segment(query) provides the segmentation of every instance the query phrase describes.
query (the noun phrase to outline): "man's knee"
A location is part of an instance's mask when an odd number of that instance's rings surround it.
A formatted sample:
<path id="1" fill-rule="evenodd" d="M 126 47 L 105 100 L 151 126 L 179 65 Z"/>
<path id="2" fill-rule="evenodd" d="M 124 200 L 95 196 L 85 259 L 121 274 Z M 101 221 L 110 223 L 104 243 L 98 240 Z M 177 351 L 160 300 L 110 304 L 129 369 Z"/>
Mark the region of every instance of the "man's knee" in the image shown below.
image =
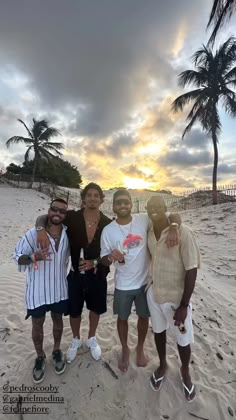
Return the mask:
<path id="1" fill-rule="evenodd" d="M 122 319 L 118 317 L 117 320 L 118 324 L 122 326 L 123 324 L 123 326 L 127 326 L 128 324 L 128 319 Z"/>
<path id="2" fill-rule="evenodd" d="M 161 331 L 163 332 L 157 333 L 155 331 L 154 336 L 156 340 L 166 338 L 166 330 Z"/>
<path id="3" fill-rule="evenodd" d="M 60 313 L 51 312 L 51 317 L 53 321 L 62 321 L 62 314 Z"/>
<path id="4" fill-rule="evenodd" d="M 45 320 L 45 315 L 42 317 L 38 318 L 32 317 L 32 326 L 34 329 L 38 329 L 42 328 Z"/>

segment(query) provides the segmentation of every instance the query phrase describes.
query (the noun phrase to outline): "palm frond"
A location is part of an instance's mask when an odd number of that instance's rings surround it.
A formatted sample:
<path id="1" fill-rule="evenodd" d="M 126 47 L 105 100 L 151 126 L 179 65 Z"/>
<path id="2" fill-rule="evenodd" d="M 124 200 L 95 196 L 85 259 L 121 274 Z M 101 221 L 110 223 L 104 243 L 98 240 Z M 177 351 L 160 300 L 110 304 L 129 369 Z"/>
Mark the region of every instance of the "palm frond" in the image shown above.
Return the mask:
<path id="1" fill-rule="evenodd" d="M 52 137 L 54 137 L 60 135 L 61 135 L 59 131 L 56 129 L 52 127 L 48 127 L 45 131 L 44 130 L 40 136 L 39 135 L 39 140 L 48 140 Z"/>
<path id="2" fill-rule="evenodd" d="M 208 67 L 210 63 L 211 63 L 213 59 L 213 55 L 211 50 L 209 49 L 204 45 L 201 48 L 195 52 L 192 57 L 192 60 L 195 66 L 199 66 Z"/>
<path id="3" fill-rule="evenodd" d="M 190 131 L 191 131 L 191 130 L 193 126 L 196 122 L 199 118 L 200 120 L 200 114 L 202 113 L 202 109 L 200 108 L 198 108 L 194 114 L 192 118 L 189 123 L 184 130 L 182 135 L 182 139 L 184 139 L 185 135 Z"/>
<path id="4" fill-rule="evenodd" d="M 204 90 L 200 96 L 196 99 L 194 104 L 192 108 L 186 118 L 186 120 L 188 120 L 190 121 L 193 117 L 195 115 L 196 111 L 200 110 L 201 108 L 204 109 L 206 103 L 208 98 L 206 93 L 205 90 Z"/>
<path id="5" fill-rule="evenodd" d="M 214 0 L 212 8 L 209 19 L 207 26 L 207 28 L 211 25 L 213 21 L 216 17 L 217 13 L 218 15 L 218 10 L 222 8 L 222 0 Z"/>
<path id="6" fill-rule="evenodd" d="M 18 143 L 32 144 L 32 139 L 27 138 L 20 136 L 15 136 L 11 137 L 11 138 L 7 140 L 6 144 L 7 148 L 9 148 L 11 144 L 20 144 Z"/>
<path id="7" fill-rule="evenodd" d="M 229 95 L 225 97 L 223 103 L 226 113 L 233 117 L 236 117 L 236 96 L 234 93 L 234 97 L 229 96 Z"/>
<path id="8" fill-rule="evenodd" d="M 23 123 L 23 125 L 27 131 L 29 136 L 29 137 L 33 139 L 33 136 L 30 130 L 24 122 L 23 120 L 19 119 L 18 120 L 22 125 Z"/>
<path id="9" fill-rule="evenodd" d="M 214 22 L 215 25 L 212 33 L 208 42 L 208 45 L 212 44 L 213 45 L 217 34 L 221 26 L 231 17 L 233 13 L 236 9 L 236 0 L 214 0 L 214 1 L 210 16 L 207 26 L 209 28 L 210 25 Z"/>
<path id="10" fill-rule="evenodd" d="M 38 121 L 34 119 L 33 118 L 32 134 L 33 132 L 34 139 L 39 139 L 40 135 L 48 128 L 48 122 L 46 120 L 42 120 Z"/>
<path id="11" fill-rule="evenodd" d="M 193 101 L 197 99 L 202 92 L 202 89 L 198 89 L 191 91 L 177 97 L 171 105 L 171 108 L 173 112 L 175 112 L 182 111 L 185 106 L 191 101 Z"/>
<path id="12" fill-rule="evenodd" d="M 59 142 L 45 142 L 41 144 L 42 147 L 47 148 L 47 147 L 52 148 L 62 149 L 64 148 L 64 144 Z"/>
<path id="13" fill-rule="evenodd" d="M 40 147 L 39 146 L 39 150 L 41 157 L 42 157 L 46 159 L 48 161 L 55 158 L 55 155 L 54 155 L 50 152 L 49 151 L 44 149 Z"/>
<path id="14" fill-rule="evenodd" d="M 215 54 L 215 60 L 217 67 L 219 71 L 223 76 L 227 73 L 234 63 L 236 59 L 236 40 L 234 37 L 230 37 L 227 41 L 222 44 Z"/>
<path id="15" fill-rule="evenodd" d="M 231 79 L 236 79 L 236 67 L 235 67 L 230 70 L 224 75 L 226 82 L 226 83 L 230 83 L 234 80 Z"/>
<path id="16" fill-rule="evenodd" d="M 58 157 L 53 153 L 56 153 L 59 157 L 63 154 L 60 151 L 55 148 L 51 148 L 49 147 L 45 148 L 41 146 L 39 146 L 40 155 L 41 154 L 48 155 L 53 158 Z"/>
<path id="17" fill-rule="evenodd" d="M 178 77 L 178 82 L 179 86 L 184 87 L 189 84 L 194 84 L 198 87 L 205 83 L 206 79 L 206 74 L 203 75 L 203 73 L 198 71 L 192 70 L 187 70 L 180 73 L 180 75 Z"/>
<path id="18" fill-rule="evenodd" d="M 33 146 L 33 145 L 29 147 L 26 152 L 24 156 L 24 159 L 27 163 L 29 161 L 29 157 L 31 150 L 32 152 Z"/>

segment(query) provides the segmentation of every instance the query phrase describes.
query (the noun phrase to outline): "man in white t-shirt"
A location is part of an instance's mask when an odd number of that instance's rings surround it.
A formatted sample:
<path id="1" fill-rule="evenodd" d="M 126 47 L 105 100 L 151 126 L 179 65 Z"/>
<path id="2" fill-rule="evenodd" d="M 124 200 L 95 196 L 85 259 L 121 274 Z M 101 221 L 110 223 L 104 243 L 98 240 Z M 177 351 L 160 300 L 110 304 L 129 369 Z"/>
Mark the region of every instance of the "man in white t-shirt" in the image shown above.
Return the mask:
<path id="1" fill-rule="evenodd" d="M 149 254 L 147 246 L 147 236 L 149 220 L 146 214 L 137 214 L 131 215 L 132 203 L 130 193 L 125 189 L 121 189 L 116 191 L 113 197 L 113 211 L 117 215 L 117 219 L 113 221 L 103 229 L 101 240 L 101 256 L 103 264 L 107 266 L 114 262 L 115 268 L 115 288 L 113 309 L 114 314 L 118 315 L 117 324 L 118 332 L 122 347 L 122 354 L 118 366 L 122 372 L 126 372 L 129 365 L 129 349 L 127 341 L 128 337 L 128 320 L 131 310 L 134 301 L 138 318 L 137 326 L 138 332 L 137 355 L 137 366 L 146 366 L 147 362 L 143 348 L 148 328 L 149 312 L 146 298 L 145 287 L 148 282 L 149 272 Z M 174 240 L 171 244 L 175 244 Z"/>

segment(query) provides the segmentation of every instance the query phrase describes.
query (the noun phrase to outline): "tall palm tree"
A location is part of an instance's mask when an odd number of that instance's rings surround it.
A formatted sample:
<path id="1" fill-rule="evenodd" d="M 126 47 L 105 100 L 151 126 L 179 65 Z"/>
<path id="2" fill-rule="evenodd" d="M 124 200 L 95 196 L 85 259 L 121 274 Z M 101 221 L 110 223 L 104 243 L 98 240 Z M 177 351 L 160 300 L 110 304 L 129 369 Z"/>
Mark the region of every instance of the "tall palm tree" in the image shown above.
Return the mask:
<path id="1" fill-rule="evenodd" d="M 229 20 L 232 15 L 236 10 L 236 0 L 214 0 L 209 20 L 207 26 L 208 27 L 210 27 L 214 22 L 214 28 L 212 33 L 208 42 L 208 44 L 213 44 L 215 40 L 217 34 L 221 26 L 228 20 Z"/>
<path id="2" fill-rule="evenodd" d="M 193 55 L 193 61 L 195 66 L 195 70 L 187 70 L 182 72 L 179 76 L 179 85 L 183 87 L 187 85 L 195 85 L 197 88 L 186 93 L 176 98 L 172 105 L 172 110 L 175 112 L 182 111 L 185 106 L 193 102 L 192 108 L 188 114 L 186 119 L 188 123 L 182 135 L 182 139 L 189 132 L 195 123 L 200 122 L 203 129 L 212 139 L 214 152 L 214 159 L 212 183 L 213 187 L 213 204 L 217 204 L 217 178 L 218 156 L 218 138 L 221 131 L 221 125 L 218 108 L 219 104 L 222 105 L 226 112 L 234 118 L 236 115 L 236 92 L 233 90 L 236 86 L 236 67 L 232 67 L 236 62 L 236 38 L 230 37 L 226 42 L 221 45 L 214 55 L 211 48 L 204 46 Z"/>
<path id="3" fill-rule="evenodd" d="M 52 127 L 49 127 L 48 122 L 45 120 L 36 121 L 38 120 L 33 119 L 33 124 L 30 130 L 25 123 L 21 119 L 17 119 L 25 128 L 28 134 L 28 137 L 14 136 L 7 140 L 6 145 L 8 148 L 12 144 L 24 143 L 27 148 L 24 158 L 26 162 L 30 160 L 30 153 L 33 152 L 34 154 L 34 163 L 32 175 L 32 183 L 34 182 L 36 173 L 40 163 L 40 160 L 45 159 L 48 161 L 55 156 L 52 152 L 56 153 L 57 155 L 62 156 L 59 150 L 64 147 L 62 143 L 58 142 L 50 142 L 49 140 L 53 137 L 57 136 L 60 134 L 58 130 Z"/>

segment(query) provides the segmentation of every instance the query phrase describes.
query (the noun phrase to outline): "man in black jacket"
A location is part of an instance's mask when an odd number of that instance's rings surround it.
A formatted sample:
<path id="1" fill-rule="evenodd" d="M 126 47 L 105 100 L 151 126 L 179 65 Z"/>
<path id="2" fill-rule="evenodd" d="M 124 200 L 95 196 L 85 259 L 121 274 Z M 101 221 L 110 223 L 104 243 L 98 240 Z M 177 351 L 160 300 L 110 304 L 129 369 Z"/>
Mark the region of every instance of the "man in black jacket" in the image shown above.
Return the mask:
<path id="1" fill-rule="evenodd" d="M 81 194 L 83 208 L 77 211 L 68 211 L 64 223 L 67 227 L 67 232 L 70 244 L 72 265 L 68 278 L 69 304 L 70 323 L 73 335 L 73 338 L 67 352 L 67 362 L 70 363 L 75 359 L 78 350 L 82 345 L 82 340 L 80 336 L 81 315 L 85 301 L 89 314 L 89 328 L 88 337 L 86 344 L 90 349 L 92 357 L 96 360 L 101 359 L 101 349 L 96 339 L 96 331 L 101 313 L 105 313 L 107 309 L 106 303 L 107 289 L 107 282 L 106 277 L 109 270 L 100 263 L 100 241 L 102 229 L 112 221 L 100 211 L 99 208 L 103 201 L 104 196 L 101 187 L 94 183 L 89 183 L 84 189 Z M 45 222 L 45 216 L 40 216 L 37 220 L 36 224 L 38 231 L 38 242 L 43 249 L 49 246 L 44 230 Z"/>

